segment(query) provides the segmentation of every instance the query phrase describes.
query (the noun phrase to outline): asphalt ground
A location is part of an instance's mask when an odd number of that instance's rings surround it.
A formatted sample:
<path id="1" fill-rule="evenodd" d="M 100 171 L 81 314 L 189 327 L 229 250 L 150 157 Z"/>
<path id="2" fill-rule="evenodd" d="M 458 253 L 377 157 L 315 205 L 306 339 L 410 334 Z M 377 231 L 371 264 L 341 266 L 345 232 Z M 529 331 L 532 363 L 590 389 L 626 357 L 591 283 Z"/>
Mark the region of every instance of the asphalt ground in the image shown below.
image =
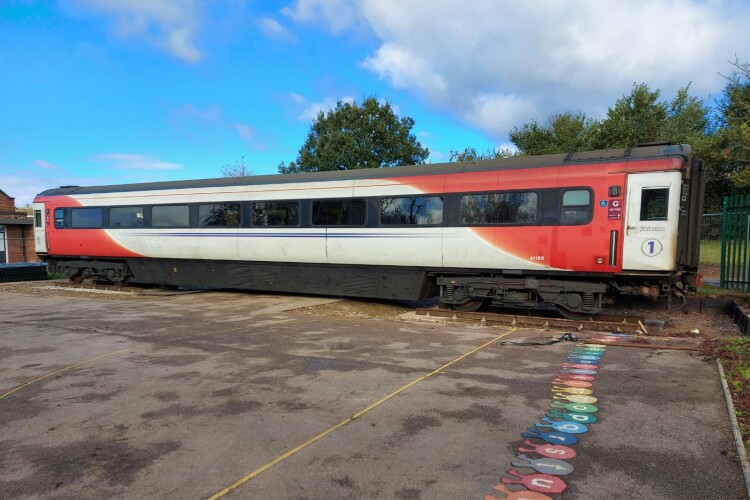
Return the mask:
<path id="1" fill-rule="evenodd" d="M 696 352 L 608 346 L 587 364 L 598 364 L 590 388 L 564 384 L 573 380 L 563 363 L 584 364 L 586 352 L 569 341 L 546 346 L 517 345 L 553 335 L 542 331 L 415 321 L 394 321 L 305 315 L 293 309 L 321 302 L 316 298 L 216 292 L 126 301 L 0 294 L 0 498 L 91 498 L 114 497 L 207 498 L 217 493 L 233 498 L 462 498 L 505 497 L 492 486 L 515 478 L 553 498 L 747 498 L 716 365 L 702 360 Z M 533 451 L 524 454 L 544 471 L 564 472 L 557 477 L 522 466 L 518 446 L 540 451 L 545 440 L 521 436 L 538 422 L 535 433 L 557 431 L 540 425 L 565 425 L 572 409 L 561 406 L 556 417 L 543 421 L 552 404 L 570 404 L 570 397 L 597 398 L 587 414 L 597 421 L 547 438 L 579 440 L 555 452 L 574 450 L 577 456 L 558 462 L 538 463 L 543 456 Z M 591 394 L 570 394 L 571 387 Z M 509 492 L 522 486 L 507 484 Z"/>

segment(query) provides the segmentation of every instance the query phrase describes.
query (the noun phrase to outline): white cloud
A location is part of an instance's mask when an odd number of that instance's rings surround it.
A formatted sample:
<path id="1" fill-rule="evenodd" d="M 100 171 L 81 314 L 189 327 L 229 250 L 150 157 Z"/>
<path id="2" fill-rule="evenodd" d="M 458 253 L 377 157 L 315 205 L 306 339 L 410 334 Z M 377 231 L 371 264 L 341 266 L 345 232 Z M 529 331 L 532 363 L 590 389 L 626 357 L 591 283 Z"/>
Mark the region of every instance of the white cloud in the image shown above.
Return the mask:
<path id="1" fill-rule="evenodd" d="M 216 105 L 208 105 L 204 111 L 191 104 L 187 103 L 173 110 L 173 114 L 178 118 L 190 118 L 207 122 L 219 122 L 221 119 L 221 109 Z"/>
<path id="2" fill-rule="evenodd" d="M 349 0 L 297 0 L 293 6 L 285 7 L 280 12 L 297 22 L 316 23 L 322 23 L 328 27 L 333 33 L 339 33 L 351 27 L 361 19 L 360 9 L 356 2 Z"/>
<path id="3" fill-rule="evenodd" d="M 293 35 L 277 21 L 271 18 L 266 17 L 262 17 L 256 23 L 261 32 L 268 38 L 274 40 L 293 43 L 297 41 L 295 36 Z"/>
<path id="4" fill-rule="evenodd" d="M 356 37 L 364 23 L 381 43 L 360 65 L 396 88 L 409 90 L 436 109 L 446 110 L 500 139 L 513 127 L 535 118 L 543 120 L 554 112 L 583 111 L 598 117 L 637 81 L 663 90 L 666 98 L 691 81 L 691 92 L 705 98 L 720 91 L 725 82 L 718 73 L 730 71 L 727 60 L 750 44 L 750 3 L 738 0 L 635 0 L 628 2 L 609 0 L 528 1 L 476 0 L 467 3 L 454 0 L 356 0 L 343 5 L 342 0 L 297 0 L 283 12 L 296 22 L 322 25 L 339 34 L 349 30 Z"/>
<path id="5" fill-rule="evenodd" d="M 341 101 L 345 103 L 352 103 L 357 100 L 351 96 L 345 96 L 337 99 L 332 97 L 325 97 L 322 101 L 312 102 L 298 94 L 291 93 L 289 96 L 294 105 L 302 109 L 298 116 L 298 120 L 304 122 L 310 122 L 315 119 L 320 111 L 327 111 L 335 108 L 338 101 Z"/>
<path id="6" fill-rule="evenodd" d="M 249 145 L 256 150 L 265 150 L 266 148 L 264 143 L 257 139 L 257 134 L 254 128 L 247 124 L 238 122 L 233 124 L 233 127 L 242 141 Z"/>
<path id="7" fill-rule="evenodd" d="M 71 0 L 78 8 L 104 15 L 113 18 L 112 32 L 120 38 L 134 38 L 142 40 L 163 50 L 188 63 L 196 63 L 202 59 L 202 55 L 195 43 L 195 38 L 202 19 L 202 2 L 197 0 Z"/>
<path id="8" fill-rule="evenodd" d="M 111 168 L 123 170 L 174 170 L 181 169 L 182 165 L 175 163 L 163 161 L 153 156 L 137 154 L 123 153 L 105 153 L 91 156 L 89 160 L 95 162 L 104 164 L 107 168 Z"/>
<path id="9" fill-rule="evenodd" d="M 46 160 L 40 159 L 42 160 L 36 160 L 32 163 L 36 166 L 46 170 L 59 170 L 59 166 L 50 162 Z"/>

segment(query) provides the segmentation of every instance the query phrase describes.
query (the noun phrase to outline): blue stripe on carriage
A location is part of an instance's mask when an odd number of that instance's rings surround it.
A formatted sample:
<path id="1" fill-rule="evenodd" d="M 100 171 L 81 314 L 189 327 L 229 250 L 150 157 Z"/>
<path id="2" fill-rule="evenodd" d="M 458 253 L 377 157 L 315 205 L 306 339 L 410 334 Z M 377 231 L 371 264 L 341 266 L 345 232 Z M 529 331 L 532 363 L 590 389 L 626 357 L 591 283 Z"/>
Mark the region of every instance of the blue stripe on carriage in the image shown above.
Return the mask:
<path id="1" fill-rule="evenodd" d="M 213 233 L 209 232 L 193 233 L 153 233 L 136 232 L 132 233 L 128 233 L 128 236 L 147 236 L 170 237 L 204 237 L 225 238 L 229 237 L 240 238 L 366 238 L 431 238 L 442 238 L 443 234 L 403 233 L 380 233 L 376 234 L 358 233 L 334 233 L 330 234 L 322 233 Z"/>

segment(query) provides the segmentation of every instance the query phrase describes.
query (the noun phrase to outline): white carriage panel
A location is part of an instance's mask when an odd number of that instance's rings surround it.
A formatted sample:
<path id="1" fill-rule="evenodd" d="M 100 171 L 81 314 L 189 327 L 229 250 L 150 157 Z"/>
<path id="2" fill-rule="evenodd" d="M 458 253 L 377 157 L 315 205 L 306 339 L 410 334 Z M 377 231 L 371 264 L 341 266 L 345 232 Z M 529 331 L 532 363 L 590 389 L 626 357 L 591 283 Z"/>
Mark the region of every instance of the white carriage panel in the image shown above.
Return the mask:
<path id="1" fill-rule="evenodd" d="M 629 174 L 628 179 L 625 219 L 626 223 L 623 245 L 623 270 L 673 271 L 676 266 L 681 178 L 682 174 L 678 171 L 660 172 Z M 667 217 L 650 218 L 648 213 L 649 203 L 647 197 L 649 193 L 668 190 L 667 207 Z"/>
<path id="2" fill-rule="evenodd" d="M 374 179 L 357 179 L 354 184 L 354 197 L 393 196 L 409 196 L 422 193 L 414 187 L 408 185 L 386 180 Z"/>
<path id="3" fill-rule="evenodd" d="M 148 257 L 155 258 L 194 259 L 209 260 L 237 260 L 239 256 L 238 251 L 237 234 L 238 230 L 233 228 L 201 228 L 200 230 L 182 229 L 110 229 L 106 231 L 117 243 L 134 252 Z"/>
<path id="4" fill-rule="evenodd" d="M 389 266 L 405 266 L 442 268 L 442 227 L 416 227 L 382 228 L 329 228 L 327 241 L 328 249 L 328 262 L 332 264 L 343 264 Z"/>
<path id="5" fill-rule="evenodd" d="M 343 198 L 352 196 L 353 179 L 340 181 L 325 181 L 310 183 L 284 183 L 263 185 L 231 186 L 196 188 L 153 190 L 73 195 L 85 206 L 136 205 L 158 204 L 207 203 L 237 201 L 321 198 Z"/>
<path id="6" fill-rule="evenodd" d="M 552 269 L 550 267 L 525 260 L 504 252 L 475 234 L 468 228 L 454 227 L 456 228 L 445 228 L 443 240 L 443 263 L 446 268 L 466 268 L 491 269 L 546 270 Z"/>
<path id="7" fill-rule="evenodd" d="M 240 229 L 238 235 L 239 259 L 243 261 L 305 263 L 326 263 L 326 230 L 322 228 L 275 228 L 262 228 Z"/>

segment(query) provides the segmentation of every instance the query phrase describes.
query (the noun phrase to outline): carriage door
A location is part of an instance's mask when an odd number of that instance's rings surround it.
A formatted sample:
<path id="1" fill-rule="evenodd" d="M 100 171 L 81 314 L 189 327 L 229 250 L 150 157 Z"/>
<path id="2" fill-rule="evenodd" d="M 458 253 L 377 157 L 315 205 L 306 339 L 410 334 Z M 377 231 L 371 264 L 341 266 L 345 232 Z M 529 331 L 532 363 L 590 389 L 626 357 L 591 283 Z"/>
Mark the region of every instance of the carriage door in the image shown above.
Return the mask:
<path id="1" fill-rule="evenodd" d="M 666 271 L 675 270 L 679 213 L 679 197 L 681 182 L 681 173 L 677 171 L 628 174 L 625 219 L 626 223 L 623 247 L 623 270 L 661 270 Z"/>
<path id="2" fill-rule="evenodd" d="M 4 264 L 7 263 L 7 256 L 6 237 L 5 226 L 0 225 L 0 264 Z"/>
<path id="3" fill-rule="evenodd" d="M 45 213 L 45 205 L 42 203 L 36 203 L 33 205 L 34 213 L 34 232 L 35 250 L 37 254 L 47 254 L 46 229 L 47 223 L 46 219 L 49 217 Z"/>

